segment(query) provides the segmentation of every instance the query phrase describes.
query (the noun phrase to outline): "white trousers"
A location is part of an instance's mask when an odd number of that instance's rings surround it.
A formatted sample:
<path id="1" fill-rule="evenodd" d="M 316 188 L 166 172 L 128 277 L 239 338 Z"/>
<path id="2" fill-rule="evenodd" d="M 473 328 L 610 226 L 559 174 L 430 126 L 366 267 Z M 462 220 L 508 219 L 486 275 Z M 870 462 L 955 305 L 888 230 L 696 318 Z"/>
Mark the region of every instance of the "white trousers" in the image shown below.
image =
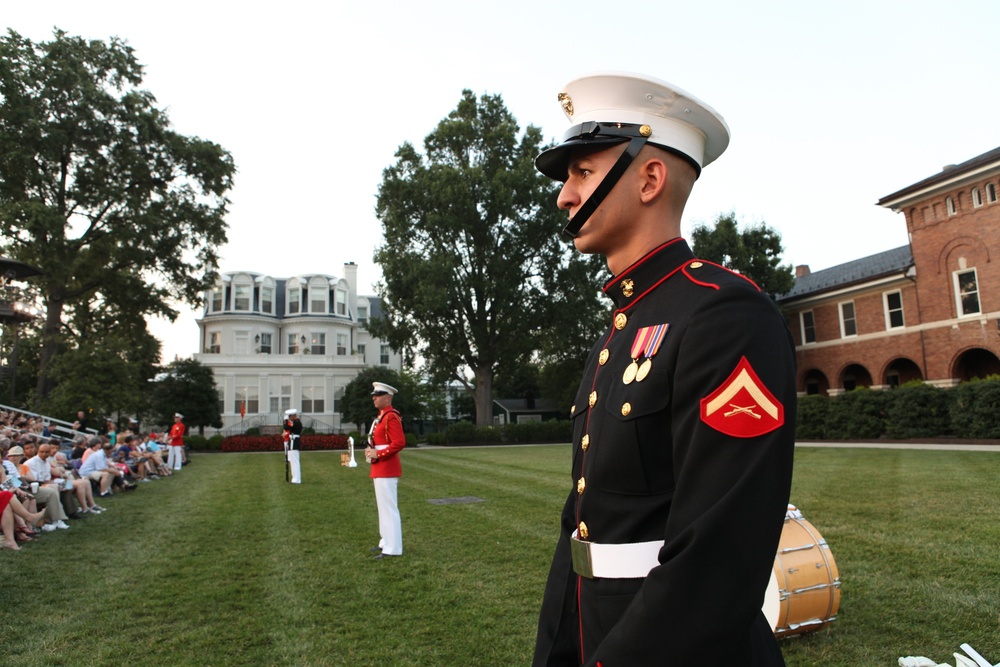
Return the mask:
<path id="1" fill-rule="evenodd" d="M 378 511 L 380 539 L 379 545 L 383 554 L 392 555 L 402 555 L 403 551 L 401 521 L 398 506 L 397 498 L 398 478 L 393 477 L 389 478 L 373 478 Z"/>
<path id="2" fill-rule="evenodd" d="M 181 446 L 169 446 L 168 459 L 167 465 L 174 470 L 181 470 L 183 461 L 183 452 Z"/>
<path id="3" fill-rule="evenodd" d="M 301 479 L 300 456 L 300 451 L 296 450 L 289 450 L 287 453 L 287 460 L 289 461 L 290 469 L 290 482 L 294 484 L 301 484 Z"/>

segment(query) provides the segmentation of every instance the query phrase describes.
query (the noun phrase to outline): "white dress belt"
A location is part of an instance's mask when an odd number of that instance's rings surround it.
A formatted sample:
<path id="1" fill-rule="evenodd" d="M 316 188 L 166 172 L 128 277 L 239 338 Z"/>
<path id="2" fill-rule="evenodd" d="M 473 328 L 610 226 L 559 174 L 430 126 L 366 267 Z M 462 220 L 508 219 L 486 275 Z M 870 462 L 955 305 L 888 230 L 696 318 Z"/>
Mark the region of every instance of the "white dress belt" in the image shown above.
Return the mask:
<path id="1" fill-rule="evenodd" d="M 579 539 L 577 530 L 571 535 L 571 551 L 574 571 L 581 576 L 588 578 L 610 578 L 614 579 L 645 578 L 651 570 L 659 564 L 658 553 L 664 545 L 664 540 L 636 543 L 614 544 L 600 544 Z"/>

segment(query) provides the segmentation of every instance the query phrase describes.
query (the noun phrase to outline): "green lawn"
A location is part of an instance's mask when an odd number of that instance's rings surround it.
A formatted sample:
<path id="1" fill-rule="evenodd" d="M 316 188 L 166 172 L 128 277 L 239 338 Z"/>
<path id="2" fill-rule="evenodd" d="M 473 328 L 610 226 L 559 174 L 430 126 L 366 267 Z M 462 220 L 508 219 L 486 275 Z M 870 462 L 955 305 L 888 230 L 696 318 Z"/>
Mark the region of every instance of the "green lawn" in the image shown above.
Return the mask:
<path id="1" fill-rule="evenodd" d="M 469 667 L 529 664 L 544 579 L 556 536 L 558 511 L 570 485 L 568 446 L 407 450 L 400 488 L 405 558 L 371 562 L 368 551 L 378 540 L 373 492 L 364 462 L 356 470 L 340 467 L 338 453 L 303 453 L 304 485 L 286 485 L 281 454 L 198 454 L 176 477 L 142 485 L 136 492 L 108 500 L 105 514 L 72 522 L 71 530 L 46 534 L 19 553 L 0 552 L 4 578 L 0 593 L 0 663 L 25 667 L 59 665 L 303 665 Z M 844 582 L 839 618 L 829 628 L 782 642 L 789 666 L 894 665 L 900 655 L 926 655 L 943 662 L 966 641 L 995 662 L 1000 660 L 1000 453 L 799 448 L 792 500 L 828 541 Z M 427 500 L 464 496 L 483 498 L 481 503 L 436 505 Z"/>

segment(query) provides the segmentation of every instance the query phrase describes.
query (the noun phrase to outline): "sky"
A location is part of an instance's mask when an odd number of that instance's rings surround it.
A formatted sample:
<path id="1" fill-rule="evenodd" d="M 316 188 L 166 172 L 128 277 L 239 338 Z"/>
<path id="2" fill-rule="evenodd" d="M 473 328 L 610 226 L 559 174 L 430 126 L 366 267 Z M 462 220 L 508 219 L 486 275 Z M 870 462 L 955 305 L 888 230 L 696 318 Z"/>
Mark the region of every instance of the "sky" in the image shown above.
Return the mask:
<path id="1" fill-rule="evenodd" d="M 144 88 L 152 92 L 178 132 L 214 141 L 232 153 L 238 171 L 230 199 L 228 243 L 221 249 L 220 271 L 250 270 L 282 278 L 309 272 L 342 276 L 344 262 L 358 263 L 359 293 L 372 294 L 381 275 L 371 256 L 384 237 L 373 207 L 383 172 L 405 141 L 418 146 L 457 105 L 465 88 L 478 95 L 499 94 L 522 128 L 538 126 L 547 140 L 558 139 L 569 126 L 556 97 L 566 82 L 589 73 L 613 70 L 645 73 L 673 83 L 713 106 L 726 120 L 733 135 L 727 153 L 705 169 L 686 208 L 683 233 L 732 210 L 744 224 L 765 223 L 782 234 L 784 263 L 819 270 L 907 244 L 904 216 L 876 206 L 878 199 L 1000 145 L 1000 91 L 995 75 L 1000 5 L 996 0 L 846 0 L 831 2 L 723 0 L 696 3 L 658 0 L 642 3 L 453 0 L 253 3 L 212 0 L 141 3 L 112 0 L 3 1 L 0 24 L 38 42 L 50 39 L 54 27 L 90 39 L 123 38 L 145 66 Z M 150 321 L 152 331 L 163 343 L 164 362 L 197 352 L 199 311 L 183 305 L 177 322 Z"/>

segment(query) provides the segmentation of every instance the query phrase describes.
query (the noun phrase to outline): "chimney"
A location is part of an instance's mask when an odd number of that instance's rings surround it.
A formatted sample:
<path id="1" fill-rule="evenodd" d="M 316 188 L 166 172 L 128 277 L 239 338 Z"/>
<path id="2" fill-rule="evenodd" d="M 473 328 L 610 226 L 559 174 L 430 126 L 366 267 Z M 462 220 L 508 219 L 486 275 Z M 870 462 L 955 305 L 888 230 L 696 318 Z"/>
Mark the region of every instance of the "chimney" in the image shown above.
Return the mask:
<path id="1" fill-rule="evenodd" d="M 802 278 L 807 276 L 811 273 L 809 265 L 799 265 L 795 267 L 795 278 Z"/>
<path id="2" fill-rule="evenodd" d="M 348 285 L 348 312 L 351 314 L 352 318 L 356 317 L 358 295 L 357 276 L 358 266 L 353 262 L 348 262 L 344 264 L 344 279 Z"/>

